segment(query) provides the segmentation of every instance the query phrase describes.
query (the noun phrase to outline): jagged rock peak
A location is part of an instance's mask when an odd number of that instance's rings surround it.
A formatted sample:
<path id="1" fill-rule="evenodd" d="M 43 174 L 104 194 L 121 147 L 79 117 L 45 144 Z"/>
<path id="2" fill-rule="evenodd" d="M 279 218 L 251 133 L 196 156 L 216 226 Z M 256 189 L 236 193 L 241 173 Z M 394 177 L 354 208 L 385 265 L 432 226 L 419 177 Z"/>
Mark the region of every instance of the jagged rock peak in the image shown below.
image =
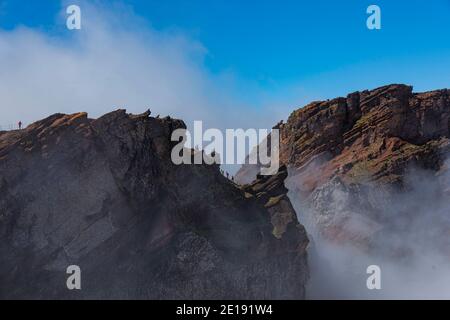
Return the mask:
<path id="1" fill-rule="evenodd" d="M 174 129 L 186 127 L 183 121 L 170 118 L 151 117 L 150 111 L 139 115 L 127 114 L 125 110 L 118 110 L 92 120 L 84 113 L 68 115 L 56 114 L 30 125 L 26 129 L 0 133 L 0 254 L 2 258 L 0 269 L 0 298 L 123 298 L 222 299 L 303 298 L 308 272 L 306 257 L 307 238 L 303 227 L 298 221 L 283 188 L 284 174 L 280 173 L 257 192 L 269 195 L 268 202 L 262 202 L 257 194 L 248 198 L 248 193 L 221 175 L 217 165 L 174 165 L 170 159 L 173 143 L 170 138 Z M 77 264 L 82 270 L 82 291 L 69 291 L 66 287 L 66 267 Z M 280 196 L 282 201 L 269 200 Z"/>

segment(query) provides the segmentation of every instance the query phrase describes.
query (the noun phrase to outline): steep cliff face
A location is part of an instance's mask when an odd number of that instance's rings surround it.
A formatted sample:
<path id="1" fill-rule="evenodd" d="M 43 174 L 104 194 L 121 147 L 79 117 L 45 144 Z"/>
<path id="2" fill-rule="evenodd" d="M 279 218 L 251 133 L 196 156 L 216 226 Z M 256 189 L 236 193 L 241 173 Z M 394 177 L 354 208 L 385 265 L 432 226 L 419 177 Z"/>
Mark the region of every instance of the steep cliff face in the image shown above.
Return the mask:
<path id="1" fill-rule="evenodd" d="M 69 115 L 57 114 L 35 123 L 23 130 L 0 133 L 0 266 L 0 298 L 125 298 L 144 299 L 185 298 L 216 299 L 303 298 L 308 274 L 306 255 L 307 238 L 303 227 L 298 221 L 286 194 L 283 182 L 287 175 L 285 167 L 268 182 L 261 178 L 251 187 L 241 188 L 223 177 L 216 165 L 174 165 L 169 157 L 174 143 L 169 140 L 173 129 L 184 127 L 182 120 L 152 118 L 149 114 L 131 115 L 121 109 L 93 121 L 84 113 Z M 77 264 L 82 269 L 82 290 L 70 291 L 66 288 L 66 267 Z"/>
<path id="2" fill-rule="evenodd" d="M 440 90 L 431 92 L 414 94 L 411 87 L 403 85 L 391 85 L 373 90 L 353 93 L 344 98 L 312 103 L 307 106 L 292 113 L 286 124 L 281 127 L 281 160 L 302 172 L 311 162 L 319 166 L 320 174 L 310 177 L 304 191 L 309 192 L 334 175 L 338 175 L 348 182 L 360 182 L 364 180 L 389 183 L 401 182 L 404 170 L 413 164 L 426 169 L 438 170 L 442 165 L 442 154 L 447 152 L 448 147 L 450 112 L 450 90 Z"/>
<path id="3" fill-rule="evenodd" d="M 363 247 L 370 246 L 374 238 L 380 238 L 386 229 L 392 230 L 392 221 L 403 216 L 401 226 L 395 221 L 397 230 L 409 230 L 405 226 L 413 216 L 412 211 L 421 211 L 414 207 L 399 209 L 396 205 L 399 199 L 419 185 L 418 179 L 412 179 L 411 172 L 418 171 L 432 177 L 433 188 L 428 185 L 422 187 L 428 191 L 433 189 L 433 194 L 422 191 L 421 195 L 429 197 L 423 203 L 448 203 L 448 158 L 450 147 L 450 90 L 440 90 L 422 93 L 412 93 L 412 87 L 404 85 L 389 85 L 372 90 L 352 93 L 347 96 L 325 101 L 314 102 L 293 112 L 285 123 L 280 125 L 280 161 L 289 167 L 289 177 L 286 183 L 290 191 L 290 196 L 299 211 L 309 212 L 311 221 L 308 230 L 316 228 L 319 233 L 335 242 L 348 241 Z M 245 165 L 236 176 L 237 182 L 248 182 L 249 174 L 257 167 Z"/>

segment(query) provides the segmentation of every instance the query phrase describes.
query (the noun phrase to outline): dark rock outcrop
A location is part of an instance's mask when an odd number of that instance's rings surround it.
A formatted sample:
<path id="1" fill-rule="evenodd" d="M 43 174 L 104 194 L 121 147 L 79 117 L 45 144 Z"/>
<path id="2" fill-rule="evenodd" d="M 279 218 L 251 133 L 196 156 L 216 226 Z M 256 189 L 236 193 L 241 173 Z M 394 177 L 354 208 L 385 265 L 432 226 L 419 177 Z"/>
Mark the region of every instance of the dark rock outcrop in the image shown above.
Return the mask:
<path id="1" fill-rule="evenodd" d="M 83 113 L 69 115 L 57 114 L 35 123 L 23 130 L 0 133 L 0 263 L 0 298 L 35 298 L 180 299 L 296 299 L 304 297 L 304 288 L 308 275 L 306 256 L 307 237 L 288 199 L 283 182 L 287 175 L 284 167 L 277 176 L 259 179 L 251 186 L 240 188 L 222 176 L 217 165 L 173 165 L 170 156 L 174 143 L 169 140 L 173 129 L 185 127 L 182 121 L 166 118 L 152 118 L 148 114 L 130 115 L 121 109 L 94 120 Z M 82 290 L 69 291 L 66 287 L 66 267 L 77 264 L 82 269 Z"/>
<path id="2" fill-rule="evenodd" d="M 281 166 L 277 175 L 269 176 L 258 175 L 256 180 L 249 184 L 242 186 L 241 188 L 245 193 L 246 198 L 256 198 L 257 202 L 264 206 L 269 212 L 271 216 L 271 220 L 273 227 L 273 235 L 279 239 L 283 239 L 285 234 L 295 234 L 298 232 L 305 233 L 303 226 L 298 223 L 295 211 L 287 195 L 288 189 L 285 187 L 284 182 L 288 175 L 286 166 Z M 307 242 L 299 242 L 298 246 L 306 249 Z M 298 231 L 287 232 L 289 229 L 297 229 Z"/>

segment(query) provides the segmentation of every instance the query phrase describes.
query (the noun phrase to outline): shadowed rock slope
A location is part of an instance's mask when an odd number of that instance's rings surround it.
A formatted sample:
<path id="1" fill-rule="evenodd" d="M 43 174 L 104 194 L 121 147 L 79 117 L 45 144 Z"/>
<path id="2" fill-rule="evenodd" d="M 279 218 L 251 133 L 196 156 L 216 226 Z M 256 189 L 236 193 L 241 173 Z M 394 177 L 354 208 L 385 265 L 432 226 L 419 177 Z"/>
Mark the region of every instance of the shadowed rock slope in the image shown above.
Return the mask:
<path id="1" fill-rule="evenodd" d="M 286 168 L 281 168 L 279 174 L 269 178 L 262 178 L 252 187 L 240 188 L 220 174 L 218 166 L 198 165 L 173 165 L 170 156 L 173 143 L 169 140 L 173 129 L 186 127 L 181 120 L 152 118 L 149 114 L 131 115 L 121 109 L 94 120 L 83 113 L 70 115 L 56 114 L 33 124 L 22 131 L 0 132 L 0 298 L 35 298 L 178 299 L 296 299 L 304 297 L 304 288 L 308 275 L 306 256 L 307 238 L 303 227 L 298 221 L 286 194 L 283 182 L 287 175 Z M 66 267 L 77 264 L 82 270 L 82 290 L 69 291 L 66 286 Z"/>

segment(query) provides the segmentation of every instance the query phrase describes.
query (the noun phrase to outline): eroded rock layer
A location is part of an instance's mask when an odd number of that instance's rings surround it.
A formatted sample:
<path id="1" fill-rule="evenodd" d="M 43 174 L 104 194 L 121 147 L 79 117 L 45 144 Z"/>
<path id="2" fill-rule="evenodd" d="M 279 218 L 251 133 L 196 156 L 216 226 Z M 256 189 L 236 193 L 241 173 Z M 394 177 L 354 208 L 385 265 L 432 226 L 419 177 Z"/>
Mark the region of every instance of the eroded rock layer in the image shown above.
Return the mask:
<path id="1" fill-rule="evenodd" d="M 280 161 L 289 167 L 289 176 L 286 183 L 297 211 L 303 210 L 311 216 L 310 231 L 314 228 L 321 234 L 334 242 L 347 241 L 362 247 L 370 246 L 375 238 L 383 237 L 386 230 L 401 237 L 412 230 L 408 225 L 421 219 L 440 219 L 433 224 L 442 227 L 441 232 L 449 232 L 448 223 L 440 223 L 444 216 L 435 217 L 435 213 L 445 211 L 449 203 L 450 188 L 448 168 L 450 145 L 450 90 L 446 89 L 414 94 L 410 86 L 395 84 L 375 89 L 352 93 L 347 96 L 325 101 L 313 102 L 293 112 L 285 123 L 276 125 L 280 130 Z M 236 176 L 236 182 L 247 183 L 258 166 L 245 165 Z"/>

